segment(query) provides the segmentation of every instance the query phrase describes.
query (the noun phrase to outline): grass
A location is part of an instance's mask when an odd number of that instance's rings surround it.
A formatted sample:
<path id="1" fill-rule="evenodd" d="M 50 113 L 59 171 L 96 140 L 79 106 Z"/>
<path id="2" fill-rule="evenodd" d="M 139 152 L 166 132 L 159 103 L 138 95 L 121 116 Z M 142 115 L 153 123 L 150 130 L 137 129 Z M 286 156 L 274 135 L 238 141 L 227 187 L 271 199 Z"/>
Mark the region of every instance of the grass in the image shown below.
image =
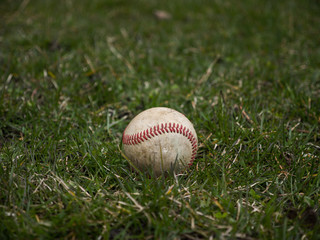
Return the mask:
<path id="1" fill-rule="evenodd" d="M 250 239 L 320 239 L 320 233 L 320 153 L 320 51 L 319 44 L 320 6 L 317 0 L 252 1 L 187 0 L 169 1 L 126 0 L 60 1 L 20 1 L 4 0 L 0 5 L 0 239 Z M 123 130 L 132 118 L 141 111 L 154 106 L 167 106 L 182 112 L 193 122 L 198 134 L 200 146 L 196 160 L 187 173 L 179 176 L 155 179 L 131 172 L 128 163 L 121 155 L 119 148 Z M 169 20 L 156 16 L 157 9 L 169 13 Z"/>

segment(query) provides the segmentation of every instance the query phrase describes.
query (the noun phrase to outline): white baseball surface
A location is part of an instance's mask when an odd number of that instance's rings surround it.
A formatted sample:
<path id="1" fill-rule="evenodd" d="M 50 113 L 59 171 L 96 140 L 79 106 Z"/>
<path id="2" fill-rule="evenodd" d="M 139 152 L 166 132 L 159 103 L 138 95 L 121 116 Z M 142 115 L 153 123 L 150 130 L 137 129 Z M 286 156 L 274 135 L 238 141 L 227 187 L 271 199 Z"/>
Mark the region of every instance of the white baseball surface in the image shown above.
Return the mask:
<path id="1" fill-rule="evenodd" d="M 139 169 L 143 171 L 148 171 L 152 170 L 155 175 L 158 176 L 163 172 L 171 171 L 180 172 L 190 166 L 194 160 L 197 152 L 198 144 L 197 135 L 191 122 L 182 114 L 173 109 L 162 107 L 156 107 L 144 111 L 137 115 L 129 124 L 124 131 L 122 140 L 124 153 L 129 160 Z"/>

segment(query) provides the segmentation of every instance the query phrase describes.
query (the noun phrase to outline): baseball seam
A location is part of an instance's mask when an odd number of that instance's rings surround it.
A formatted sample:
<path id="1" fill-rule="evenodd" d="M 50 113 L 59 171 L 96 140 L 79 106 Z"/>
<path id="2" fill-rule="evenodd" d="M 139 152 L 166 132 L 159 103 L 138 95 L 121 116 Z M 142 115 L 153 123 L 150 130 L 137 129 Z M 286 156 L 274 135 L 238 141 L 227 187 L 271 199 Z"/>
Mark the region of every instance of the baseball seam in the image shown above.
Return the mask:
<path id="1" fill-rule="evenodd" d="M 171 123 L 161 123 L 161 125 L 159 124 L 134 134 L 125 134 L 125 132 L 124 132 L 122 140 L 123 144 L 128 145 L 136 145 L 148 140 L 159 135 L 165 134 L 168 133 L 178 133 L 186 137 L 187 137 L 191 144 L 192 148 L 192 154 L 189 166 L 192 165 L 193 162 L 196 156 L 197 150 L 197 141 L 191 130 L 187 129 L 186 127 L 181 124 Z"/>

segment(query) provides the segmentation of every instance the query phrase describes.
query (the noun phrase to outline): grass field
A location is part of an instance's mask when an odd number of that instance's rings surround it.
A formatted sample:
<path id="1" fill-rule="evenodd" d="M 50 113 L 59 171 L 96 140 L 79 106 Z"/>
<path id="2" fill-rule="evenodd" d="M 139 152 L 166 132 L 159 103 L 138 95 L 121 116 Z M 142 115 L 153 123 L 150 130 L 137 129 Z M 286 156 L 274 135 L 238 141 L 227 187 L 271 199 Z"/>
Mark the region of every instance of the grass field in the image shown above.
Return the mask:
<path id="1" fill-rule="evenodd" d="M 0 239 L 320 239 L 320 2 L 316 0 L 255 1 L 191 0 L 162 1 L 148 0 L 83 0 L 79 1 L 3 0 L 0 4 Z M 133 117 L 141 111 L 154 106 L 171 107 L 183 113 L 193 122 L 199 138 L 199 150 L 193 166 L 181 175 L 156 179 L 131 171 L 128 162 L 120 153 L 122 132 Z"/>

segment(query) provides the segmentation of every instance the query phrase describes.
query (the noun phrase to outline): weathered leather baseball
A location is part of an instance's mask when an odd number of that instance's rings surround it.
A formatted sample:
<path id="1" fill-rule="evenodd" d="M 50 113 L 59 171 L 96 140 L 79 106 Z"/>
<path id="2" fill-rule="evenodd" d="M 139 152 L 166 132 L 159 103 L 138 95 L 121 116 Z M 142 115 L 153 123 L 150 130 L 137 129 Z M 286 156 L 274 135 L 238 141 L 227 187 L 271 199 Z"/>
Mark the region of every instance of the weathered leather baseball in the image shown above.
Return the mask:
<path id="1" fill-rule="evenodd" d="M 197 134 L 191 122 L 182 114 L 172 109 L 163 107 L 156 107 L 144 111 L 137 115 L 129 124 L 124 131 L 122 140 L 124 153 L 129 160 L 139 169 L 143 171 L 152 172 L 157 176 L 164 172 L 172 172 L 170 171 L 180 172 L 192 164 L 195 158 L 198 146 Z"/>

